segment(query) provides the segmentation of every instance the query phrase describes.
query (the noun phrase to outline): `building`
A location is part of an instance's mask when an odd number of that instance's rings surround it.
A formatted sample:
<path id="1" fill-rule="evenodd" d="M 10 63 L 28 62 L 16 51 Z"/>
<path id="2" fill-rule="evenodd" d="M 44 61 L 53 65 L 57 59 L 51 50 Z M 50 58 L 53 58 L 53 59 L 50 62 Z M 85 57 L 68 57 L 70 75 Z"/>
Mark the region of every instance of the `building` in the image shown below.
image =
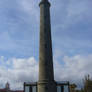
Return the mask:
<path id="1" fill-rule="evenodd" d="M 0 88 L 0 92 L 23 92 L 23 90 L 11 90 L 10 88 L 10 84 L 7 82 L 5 86 L 5 88 L 1 89 Z"/>

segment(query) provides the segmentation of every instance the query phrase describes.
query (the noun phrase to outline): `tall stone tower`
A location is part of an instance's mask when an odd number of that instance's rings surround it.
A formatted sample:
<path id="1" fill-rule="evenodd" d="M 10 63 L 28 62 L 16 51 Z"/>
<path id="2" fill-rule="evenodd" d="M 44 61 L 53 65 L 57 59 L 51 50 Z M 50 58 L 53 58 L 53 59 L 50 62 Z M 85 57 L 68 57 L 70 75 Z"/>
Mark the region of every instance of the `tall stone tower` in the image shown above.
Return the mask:
<path id="1" fill-rule="evenodd" d="M 56 84 L 54 80 L 54 75 L 53 66 L 53 62 L 52 47 L 51 33 L 51 29 L 50 16 L 50 4 L 48 0 L 41 0 L 40 5 L 39 3 L 40 9 L 40 46 L 39 61 L 39 75 L 38 88 L 38 92 L 55 92 L 57 91 L 56 86 Z"/>

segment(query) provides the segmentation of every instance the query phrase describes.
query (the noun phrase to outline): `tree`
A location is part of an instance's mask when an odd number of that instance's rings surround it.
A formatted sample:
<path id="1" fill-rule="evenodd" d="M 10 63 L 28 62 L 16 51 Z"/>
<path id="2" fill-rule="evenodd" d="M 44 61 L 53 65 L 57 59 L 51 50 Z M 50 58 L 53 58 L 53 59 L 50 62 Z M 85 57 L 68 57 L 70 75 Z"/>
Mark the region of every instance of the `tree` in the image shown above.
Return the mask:
<path id="1" fill-rule="evenodd" d="M 89 75 L 87 76 L 85 76 L 84 83 L 84 92 L 92 92 L 92 78 L 91 80 Z"/>

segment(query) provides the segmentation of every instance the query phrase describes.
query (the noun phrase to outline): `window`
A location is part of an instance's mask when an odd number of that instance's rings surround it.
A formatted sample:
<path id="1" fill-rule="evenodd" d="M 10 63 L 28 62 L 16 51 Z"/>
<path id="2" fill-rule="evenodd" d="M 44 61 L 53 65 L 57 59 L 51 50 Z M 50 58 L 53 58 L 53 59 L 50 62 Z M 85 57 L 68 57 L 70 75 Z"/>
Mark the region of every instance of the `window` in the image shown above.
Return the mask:
<path id="1" fill-rule="evenodd" d="M 25 86 L 25 92 L 30 92 L 30 87 L 29 86 Z"/>

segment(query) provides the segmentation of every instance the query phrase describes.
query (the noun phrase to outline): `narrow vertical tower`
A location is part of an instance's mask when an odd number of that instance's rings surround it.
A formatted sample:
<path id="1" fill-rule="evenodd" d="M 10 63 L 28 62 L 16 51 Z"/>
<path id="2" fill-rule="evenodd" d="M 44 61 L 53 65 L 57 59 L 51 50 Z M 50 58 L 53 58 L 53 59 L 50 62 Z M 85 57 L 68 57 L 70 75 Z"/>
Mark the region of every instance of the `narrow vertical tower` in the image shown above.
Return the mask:
<path id="1" fill-rule="evenodd" d="M 53 62 L 52 47 L 51 32 L 50 16 L 50 4 L 48 0 L 41 0 L 40 5 L 39 3 L 40 7 L 40 51 L 39 56 L 40 54 L 39 59 L 39 75 L 38 88 L 38 92 L 56 92 L 56 84 L 54 80 L 54 75 L 53 66 Z"/>

